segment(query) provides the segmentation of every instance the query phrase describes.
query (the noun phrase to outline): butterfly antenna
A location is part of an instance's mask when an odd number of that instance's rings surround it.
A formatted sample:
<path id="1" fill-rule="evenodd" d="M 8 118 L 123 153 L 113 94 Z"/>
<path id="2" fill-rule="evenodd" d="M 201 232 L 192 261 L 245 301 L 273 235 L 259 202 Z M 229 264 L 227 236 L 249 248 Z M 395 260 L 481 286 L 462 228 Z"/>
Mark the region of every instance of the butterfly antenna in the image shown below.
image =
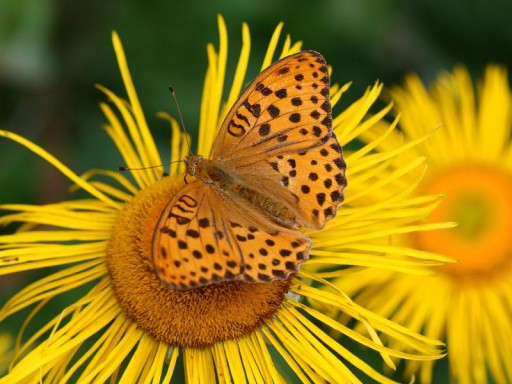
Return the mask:
<path id="1" fill-rule="evenodd" d="M 170 84 L 168 88 L 170 92 L 174 99 L 177 109 L 181 125 L 182 128 L 185 133 L 185 138 L 187 145 L 189 149 L 189 154 L 192 155 L 191 146 L 190 147 L 189 137 L 186 130 L 180 106 L 178 102 L 177 97 L 173 88 Z"/>
<path id="2" fill-rule="evenodd" d="M 174 100 L 177 107 L 179 117 L 182 129 L 185 133 L 185 139 L 188 147 L 190 155 L 192 155 L 191 148 L 188 135 L 185 126 L 183 118 L 179 104 L 173 87 L 169 84 L 168 88 Z M 160 167 L 164 165 L 168 165 L 179 162 L 184 162 L 184 160 L 176 160 L 178 161 L 173 161 L 166 164 L 157 165 L 137 168 L 133 168 L 124 166 L 119 166 L 116 168 L 120 171 L 134 171 L 143 170 Z"/>
<path id="3" fill-rule="evenodd" d="M 117 167 L 118 171 L 134 171 L 150 169 L 165 166 L 163 165 L 168 165 L 179 162 L 183 162 L 185 160 L 176 160 L 178 161 L 174 161 L 164 164 L 157 165 L 144 167 L 136 168 L 127 167 L 123 166 L 119 166 Z"/>

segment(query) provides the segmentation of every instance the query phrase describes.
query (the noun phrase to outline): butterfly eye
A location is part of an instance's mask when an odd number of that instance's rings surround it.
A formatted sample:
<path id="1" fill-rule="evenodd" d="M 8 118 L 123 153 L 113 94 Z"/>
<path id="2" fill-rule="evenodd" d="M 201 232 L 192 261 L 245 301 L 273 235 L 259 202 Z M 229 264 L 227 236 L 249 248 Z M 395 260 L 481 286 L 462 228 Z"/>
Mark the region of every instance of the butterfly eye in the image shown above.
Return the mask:
<path id="1" fill-rule="evenodd" d="M 186 175 L 190 175 L 193 176 L 195 175 L 197 170 L 197 166 L 203 159 L 204 158 L 200 155 L 189 155 L 185 157 L 186 169 Z"/>

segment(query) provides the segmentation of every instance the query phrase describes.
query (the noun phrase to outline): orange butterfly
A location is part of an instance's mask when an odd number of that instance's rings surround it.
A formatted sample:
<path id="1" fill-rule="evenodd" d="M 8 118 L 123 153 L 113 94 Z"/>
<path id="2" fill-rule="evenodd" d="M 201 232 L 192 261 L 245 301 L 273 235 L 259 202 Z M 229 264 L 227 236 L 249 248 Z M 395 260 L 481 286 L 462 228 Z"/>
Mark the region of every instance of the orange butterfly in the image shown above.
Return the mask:
<path id="1" fill-rule="evenodd" d="M 301 227 L 320 229 L 335 216 L 338 205 L 343 201 L 343 190 L 346 185 L 345 171 L 346 167 L 341 148 L 332 130 L 331 104 L 329 96 L 330 82 L 326 62 L 318 52 L 304 51 L 281 59 L 263 71 L 246 89 L 227 115 L 219 131 L 209 160 L 197 155 L 185 157 L 186 173 L 195 178 L 173 197 L 160 217 L 154 233 L 152 255 L 158 277 L 172 289 L 187 290 L 227 281 L 268 282 L 285 278 L 298 270 L 301 263 L 307 260 L 312 243 L 310 239 L 295 229 Z"/>

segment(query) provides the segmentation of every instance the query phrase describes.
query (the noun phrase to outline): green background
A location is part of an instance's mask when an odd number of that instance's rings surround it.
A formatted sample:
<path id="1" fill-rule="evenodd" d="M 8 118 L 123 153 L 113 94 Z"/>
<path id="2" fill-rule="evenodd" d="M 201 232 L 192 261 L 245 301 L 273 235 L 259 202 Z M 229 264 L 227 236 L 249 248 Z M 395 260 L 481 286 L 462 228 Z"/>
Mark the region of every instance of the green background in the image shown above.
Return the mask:
<path id="1" fill-rule="evenodd" d="M 197 129 L 200 98 L 207 61 L 205 47 L 209 41 L 218 46 L 217 13 L 225 17 L 229 33 L 229 56 L 228 77 L 233 70 L 240 47 L 241 22 L 248 22 L 251 31 L 252 65 L 248 76 L 254 78 L 271 34 L 279 21 L 285 21 L 284 33 L 290 33 L 293 41 L 304 40 L 304 48 L 318 50 L 334 68 L 333 82 L 354 82 L 343 103 L 344 107 L 378 79 L 389 85 L 400 82 L 408 71 L 415 71 L 428 83 L 441 70 L 451 70 L 456 63 L 466 64 L 473 75 L 480 76 L 487 62 L 501 63 L 509 67 L 512 62 L 512 28 L 510 24 L 511 0 L 421 0 L 413 1 L 327 0 L 305 1 L 279 0 L 241 1 L 123 1 L 117 0 L 75 1 L 0 0 L 0 128 L 14 131 L 43 146 L 79 174 L 91 168 L 113 169 L 124 163 L 101 127 L 105 120 L 96 103 L 105 99 L 93 86 L 99 82 L 122 96 L 124 92 L 111 43 L 111 30 L 117 30 L 123 42 L 134 81 L 146 115 L 166 159 L 168 144 L 168 130 L 166 124 L 154 118 L 156 111 L 167 111 L 174 115 L 176 110 L 167 88 L 171 83 L 177 92 L 187 129 L 194 135 Z M 55 202 L 66 198 L 69 181 L 34 155 L 12 142 L 0 138 L 0 202 L 37 203 Z M 48 270 L 0 277 L 0 305 L 12 294 Z M 436 372 L 438 382 L 445 382 L 446 364 L 440 364 Z M 14 329 L 17 324 L 12 318 L 5 325 Z"/>

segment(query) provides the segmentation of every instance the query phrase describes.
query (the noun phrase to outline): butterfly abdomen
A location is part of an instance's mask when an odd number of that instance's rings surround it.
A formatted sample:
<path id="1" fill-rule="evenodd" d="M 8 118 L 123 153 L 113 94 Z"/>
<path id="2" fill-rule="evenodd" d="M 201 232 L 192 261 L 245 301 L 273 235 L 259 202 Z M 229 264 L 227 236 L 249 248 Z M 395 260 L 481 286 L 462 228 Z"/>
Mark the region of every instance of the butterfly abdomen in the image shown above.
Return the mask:
<path id="1" fill-rule="evenodd" d="M 276 200 L 242 184 L 237 183 L 233 185 L 233 191 L 239 196 L 246 200 L 266 213 L 285 227 L 294 227 L 296 224 L 296 216 L 283 204 Z"/>
<path id="2" fill-rule="evenodd" d="M 245 183 L 239 178 L 228 171 L 218 161 L 204 160 L 201 165 L 201 171 L 196 176 L 204 182 L 213 184 L 222 191 L 233 198 L 240 198 L 248 202 L 260 210 L 264 212 L 280 224 L 290 228 L 296 226 L 296 215 L 285 205 L 276 199 L 258 191 Z"/>

